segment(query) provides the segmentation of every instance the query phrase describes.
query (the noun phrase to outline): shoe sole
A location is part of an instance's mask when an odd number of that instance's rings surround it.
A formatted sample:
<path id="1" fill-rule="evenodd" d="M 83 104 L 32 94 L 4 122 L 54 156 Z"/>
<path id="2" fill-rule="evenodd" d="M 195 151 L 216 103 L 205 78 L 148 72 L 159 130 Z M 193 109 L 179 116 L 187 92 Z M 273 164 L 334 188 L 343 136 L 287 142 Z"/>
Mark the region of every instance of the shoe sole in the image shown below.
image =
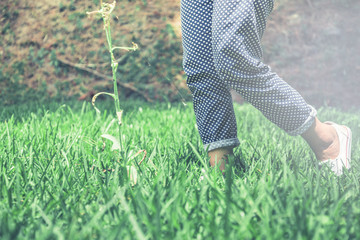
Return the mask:
<path id="1" fill-rule="evenodd" d="M 349 128 L 345 126 L 341 126 L 344 127 L 347 133 L 347 137 L 346 150 L 346 163 L 345 167 L 348 169 L 352 168 L 351 167 L 350 165 L 351 157 L 351 149 L 352 137 L 352 133 L 350 129 L 351 128 Z"/>

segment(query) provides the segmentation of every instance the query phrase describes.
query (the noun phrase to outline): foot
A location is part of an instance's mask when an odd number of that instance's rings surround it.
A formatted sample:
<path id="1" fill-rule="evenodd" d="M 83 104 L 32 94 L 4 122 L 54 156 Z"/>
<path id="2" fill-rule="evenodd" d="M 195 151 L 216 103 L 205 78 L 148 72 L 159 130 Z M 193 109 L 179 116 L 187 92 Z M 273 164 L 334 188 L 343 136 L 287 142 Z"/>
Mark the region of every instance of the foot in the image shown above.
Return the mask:
<path id="1" fill-rule="evenodd" d="M 339 139 L 336 131 L 334 127 L 329 124 L 323 123 L 316 118 L 311 127 L 305 132 L 302 136 L 307 142 L 313 151 L 319 161 L 323 161 L 329 159 L 335 158 L 338 156 L 340 148 L 339 145 Z"/>
<path id="2" fill-rule="evenodd" d="M 233 155 L 233 149 L 231 148 L 219 148 L 208 152 L 208 154 L 210 158 L 210 164 L 212 167 L 217 166 L 218 166 L 219 170 L 223 172 L 225 171 L 225 166 L 226 160 L 227 160 L 229 155 Z"/>
<path id="3" fill-rule="evenodd" d="M 321 165 L 325 164 L 330 166 L 331 170 L 337 175 L 342 175 L 343 166 L 348 169 L 350 168 L 351 142 L 351 132 L 349 128 L 345 126 L 341 126 L 331 122 L 322 123 L 316 117 L 315 120 L 311 127 L 304 133 L 303 132 L 302 136 L 307 142 L 315 154 Z"/>
<path id="4" fill-rule="evenodd" d="M 337 139 L 339 151 L 336 157 L 332 157 L 328 159 L 324 160 L 321 161 L 319 165 L 321 166 L 326 165 L 337 175 L 339 176 L 343 174 L 343 168 L 350 169 L 351 165 L 350 166 L 351 156 L 351 147 L 352 135 L 351 131 L 348 127 L 340 125 L 330 122 L 326 122 L 326 123 L 334 128 L 337 134 Z"/>
<path id="5" fill-rule="evenodd" d="M 319 162 L 325 161 L 330 159 L 334 159 L 339 156 L 340 150 L 340 140 L 335 128 L 328 123 L 325 122 L 324 124 L 328 125 L 327 132 L 328 132 L 327 137 L 325 135 L 323 138 L 323 144 L 319 144 L 317 148 L 316 148 L 314 152 L 316 156 L 317 160 L 321 161 Z"/>

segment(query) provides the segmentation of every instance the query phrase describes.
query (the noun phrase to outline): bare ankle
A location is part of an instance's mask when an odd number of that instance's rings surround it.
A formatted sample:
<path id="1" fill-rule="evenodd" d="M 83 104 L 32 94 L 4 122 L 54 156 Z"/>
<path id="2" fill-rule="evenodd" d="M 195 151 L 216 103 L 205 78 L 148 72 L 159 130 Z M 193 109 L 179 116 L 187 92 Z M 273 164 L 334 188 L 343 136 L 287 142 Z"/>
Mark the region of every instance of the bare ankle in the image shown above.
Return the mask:
<path id="1" fill-rule="evenodd" d="M 315 154 L 317 159 L 321 161 L 325 160 L 330 159 L 336 158 L 339 153 L 339 140 L 335 129 L 330 125 L 321 122 L 316 118 L 313 125 L 305 132 L 302 136 L 307 142 Z"/>
<path id="2" fill-rule="evenodd" d="M 219 148 L 208 152 L 208 154 L 210 158 L 210 164 L 212 167 L 217 166 L 218 166 L 221 171 L 224 171 L 226 162 L 228 156 L 233 154 L 233 149 L 231 148 Z"/>

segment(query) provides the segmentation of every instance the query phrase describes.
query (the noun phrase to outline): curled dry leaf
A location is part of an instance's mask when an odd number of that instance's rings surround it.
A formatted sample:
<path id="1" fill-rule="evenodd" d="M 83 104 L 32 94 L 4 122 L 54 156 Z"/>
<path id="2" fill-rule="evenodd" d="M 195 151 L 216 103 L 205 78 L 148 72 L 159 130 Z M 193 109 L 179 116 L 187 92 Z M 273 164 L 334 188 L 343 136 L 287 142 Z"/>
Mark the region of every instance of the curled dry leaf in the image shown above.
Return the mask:
<path id="1" fill-rule="evenodd" d="M 140 151 L 136 153 L 135 158 L 137 156 L 142 152 L 144 152 L 144 155 L 140 162 L 137 164 L 140 165 L 146 157 L 147 153 L 148 152 L 144 149 L 145 150 L 140 150 Z"/>
<path id="2" fill-rule="evenodd" d="M 96 94 L 95 94 L 92 99 L 92 104 L 97 113 L 100 114 L 100 110 L 95 106 L 95 102 L 98 96 L 103 95 L 107 95 L 112 97 L 115 98 L 114 94 L 109 93 L 105 92 L 100 92 Z"/>

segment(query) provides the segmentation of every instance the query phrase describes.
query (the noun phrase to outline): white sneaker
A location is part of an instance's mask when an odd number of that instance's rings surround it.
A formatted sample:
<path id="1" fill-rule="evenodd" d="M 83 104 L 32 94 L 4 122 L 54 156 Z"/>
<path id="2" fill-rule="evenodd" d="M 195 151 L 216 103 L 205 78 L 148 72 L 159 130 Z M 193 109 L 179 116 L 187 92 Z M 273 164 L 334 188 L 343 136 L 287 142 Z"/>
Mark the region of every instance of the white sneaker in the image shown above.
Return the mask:
<path id="1" fill-rule="evenodd" d="M 334 127 L 336 131 L 339 138 L 340 147 L 340 151 L 338 156 L 334 159 L 331 159 L 320 162 L 319 165 L 321 168 L 323 165 L 327 165 L 337 176 L 341 176 L 343 173 L 343 168 L 350 169 L 351 165 L 350 166 L 351 158 L 351 150 L 352 134 L 350 128 L 347 127 L 343 125 L 339 125 L 332 122 L 324 122 Z"/>

